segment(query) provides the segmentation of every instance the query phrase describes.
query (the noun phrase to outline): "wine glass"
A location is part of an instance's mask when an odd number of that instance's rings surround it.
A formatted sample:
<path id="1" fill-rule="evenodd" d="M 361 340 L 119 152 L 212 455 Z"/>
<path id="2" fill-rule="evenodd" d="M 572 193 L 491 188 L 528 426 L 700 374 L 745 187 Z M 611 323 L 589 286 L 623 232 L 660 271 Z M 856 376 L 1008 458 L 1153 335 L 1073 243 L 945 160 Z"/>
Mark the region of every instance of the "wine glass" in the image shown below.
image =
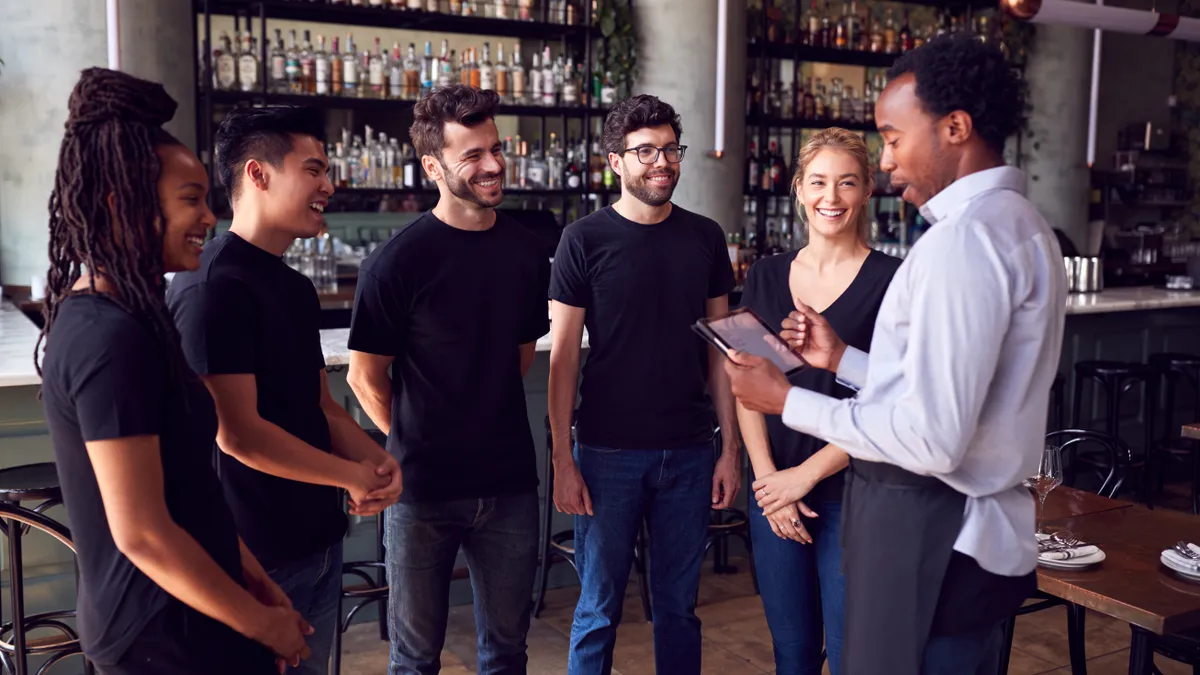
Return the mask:
<path id="1" fill-rule="evenodd" d="M 1060 446 L 1044 445 L 1037 472 L 1034 476 L 1025 479 L 1023 484 L 1036 493 L 1039 502 L 1038 517 L 1038 532 L 1040 533 L 1045 501 L 1050 492 L 1063 483 L 1063 473 Z"/>

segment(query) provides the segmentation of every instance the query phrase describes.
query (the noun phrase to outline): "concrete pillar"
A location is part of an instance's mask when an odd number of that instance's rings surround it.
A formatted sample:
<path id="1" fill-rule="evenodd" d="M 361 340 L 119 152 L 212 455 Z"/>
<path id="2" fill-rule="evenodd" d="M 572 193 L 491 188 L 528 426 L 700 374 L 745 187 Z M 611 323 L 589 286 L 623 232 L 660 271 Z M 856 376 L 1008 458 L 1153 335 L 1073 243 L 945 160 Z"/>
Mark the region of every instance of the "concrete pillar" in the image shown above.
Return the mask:
<path id="1" fill-rule="evenodd" d="M 672 105 L 680 115 L 683 132 L 682 142 L 689 146 L 673 201 L 682 207 L 712 218 L 728 231 L 740 230 L 743 223 L 742 191 L 745 155 L 745 96 L 746 20 L 745 2 L 737 0 L 728 1 L 726 88 L 725 95 L 725 155 L 723 159 L 709 158 L 706 153 L 713 149 L 716 113 L 715 109 L 717 22 L 718 0 L 655 0 L 633 3 L 638 32 L 640 76 L 633 93 L 653 94 Z"/>
<path id="2" fill-rule="evenodd" d="M 1086 158 L 1088 107 L 1092 49 L 1092 31 L 1077 28 L 1038 24 L 1026 68 L 1031 107 L 1028 131 L 1032 133 L 1023 139 L 1024 167 L 1029 176 L 1029 196 L 1052 227 L 1062 229 L 1080 248 L 1085 244 L 1090 181 Z"/>
<path id="3" fill-rule="evenodd" d="M 0 58 L 6 63 L 0 74 L 0 284 L 28 286 L 33 276 L 44 276 L 47 270 L 48 206 L 67 110 L 68 97 L 83 68 L 107 65 L 106 5 L 102 0 L 38 0 L 27 2 L 5 2 L 0 13 Z M 190 145 L 195 136 L 192 28 L 194 21 L 189 0 L 120 0 L 122 69 L 132 74 L 165 83 L 169 93 L 181 104 L 169 130 Z"/>

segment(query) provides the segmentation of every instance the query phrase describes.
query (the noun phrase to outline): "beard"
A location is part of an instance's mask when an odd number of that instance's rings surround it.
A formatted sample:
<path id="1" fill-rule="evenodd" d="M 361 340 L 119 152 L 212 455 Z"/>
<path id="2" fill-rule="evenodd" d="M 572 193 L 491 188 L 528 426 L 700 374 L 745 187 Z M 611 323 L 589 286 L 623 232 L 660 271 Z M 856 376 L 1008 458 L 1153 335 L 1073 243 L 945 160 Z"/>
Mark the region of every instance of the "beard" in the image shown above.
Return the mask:
<path id="1" fill-rule="evenodd" d="M 470 180 L 465 180 L 452 173 L 443 162 L 443 175 L 449 190 L 454 196 L 483 208 L 493 208 L 499 205 L 503 199 L 503 193 L 502 188 L 495 198 L 482 197 L 473 191 Z M 492 174 L 480 174 L 474 177 L 479 180 L 495 179 L 502 182 L 503 172 Z"/>
<path id="2" fill-rule="evenodd" d="M 653 207 L 661 206 L 670 201 L 679 178 L 678 172 L 671 168 L 663 170 L 655 169 L 640 176 L 632 177 L 622 177 L 624 190 L 643 203 Z M 671 180 L 669 185 L 665 187 L 659 187 L 652 184 L 648 181 L 650 176 L 671 175 Z"/>

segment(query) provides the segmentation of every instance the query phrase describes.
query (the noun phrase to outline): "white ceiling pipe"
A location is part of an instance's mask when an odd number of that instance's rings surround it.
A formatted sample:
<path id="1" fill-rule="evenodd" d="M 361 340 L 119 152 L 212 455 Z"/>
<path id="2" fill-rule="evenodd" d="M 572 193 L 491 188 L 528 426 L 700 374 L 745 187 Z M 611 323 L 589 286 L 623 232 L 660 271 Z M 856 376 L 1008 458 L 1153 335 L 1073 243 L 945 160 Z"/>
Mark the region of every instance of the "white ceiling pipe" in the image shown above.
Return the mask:
<path id="1" fill-rule="evenodd" d="M 709 152 L 708 156 L 718 159 L 724 158 L 725 140 L 726 84 L 727 43 L 727 25 L 728 13 L 727 0 L 718 0 L 717 17 L 716 75 L 715 92 L 715 121 L 713 150 Z"/>
<path id="2" fill-rule="evenodd" d="M 1081 28 L 1164 37 L 1189 41 L 1200 41 L 1200 20 L 1177 15 L 1099 5 L 1087 4 L 1070 0 L 1000 0 L 1001 9 L 1016 18 L 1034 23 L 1065 25 Z"/>
<path id="3" fill-rule="evenodd" d="M 119 9 L 119 0 L 106 0 L 107 46 L 108 68 L 115 70 L 120 70 L 120 32 Z"/>

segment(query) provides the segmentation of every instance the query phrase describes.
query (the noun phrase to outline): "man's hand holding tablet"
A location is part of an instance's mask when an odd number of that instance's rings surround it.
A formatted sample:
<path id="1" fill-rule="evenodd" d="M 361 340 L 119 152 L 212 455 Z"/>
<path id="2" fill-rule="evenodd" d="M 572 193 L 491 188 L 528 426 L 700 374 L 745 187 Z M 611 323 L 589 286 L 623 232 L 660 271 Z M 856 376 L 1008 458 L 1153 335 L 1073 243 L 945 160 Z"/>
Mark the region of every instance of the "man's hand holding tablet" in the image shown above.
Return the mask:
<path id="1" fill-rule="evenodd" d="M 764 320 L 748 308 L 740 308 L 722 317 L 714 319 L 700 319 L 693 328 L 705 339 L 728 356 L 731 351 L 753 355 L 767 360 L 783 373 L 790 375 L 809 366 L 804 359 L 791 349 L 781 336 L 774 331 Z"/>

